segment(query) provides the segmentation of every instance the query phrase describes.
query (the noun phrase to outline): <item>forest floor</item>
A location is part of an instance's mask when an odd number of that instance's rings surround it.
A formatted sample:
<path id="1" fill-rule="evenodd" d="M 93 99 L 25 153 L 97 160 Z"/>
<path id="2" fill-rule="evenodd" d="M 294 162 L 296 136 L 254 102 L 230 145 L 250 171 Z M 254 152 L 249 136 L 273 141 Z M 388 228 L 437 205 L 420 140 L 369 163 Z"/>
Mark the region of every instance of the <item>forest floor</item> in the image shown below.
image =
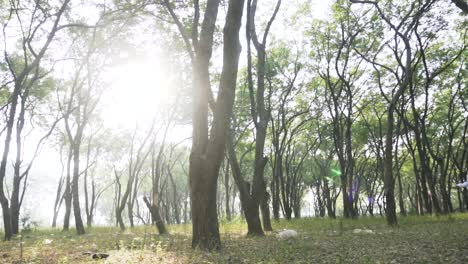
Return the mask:
<path id="1" fill-rule="evenodd" d="M 86 235 L 78 236 L 71 232 L 62 232 L 56 229 L 39 229 L 23 234 L 22 238 L 17 237 L 10 242 L 0 242 L 0 263 L 115 263 L 119 264 L 130 263 L 393 263 L 468 263 L 468 214 L 455 214 L 448 216 L 399 217 L 399 227 L 391 228 L 386 225 L 384 218 L 361 218 L 357 220 L 335 220 L 315 218 L 306 218 L 297 220 L 273 222 L 274 230 L 293 229 L 299 233 L 298 237 L 283 240 L 276 237 L 276 231 L 267 233 L 265 237 L 249 237 L 245 236 L 246 224 L 242 221 L 222 222 L 220 226 L 223 247 L 222 251 L 210 253 L 198 250 L 191 250 L 191 226 L 185 225 L 169 226 L 170 235 L 158 236 L 155 227 L 141 226 L 121 232 L 116 228 L 100 227 L 88 229 Z M 83 253 L 95 250 L 111 255 L 105 260 L 95 260 Z"/>

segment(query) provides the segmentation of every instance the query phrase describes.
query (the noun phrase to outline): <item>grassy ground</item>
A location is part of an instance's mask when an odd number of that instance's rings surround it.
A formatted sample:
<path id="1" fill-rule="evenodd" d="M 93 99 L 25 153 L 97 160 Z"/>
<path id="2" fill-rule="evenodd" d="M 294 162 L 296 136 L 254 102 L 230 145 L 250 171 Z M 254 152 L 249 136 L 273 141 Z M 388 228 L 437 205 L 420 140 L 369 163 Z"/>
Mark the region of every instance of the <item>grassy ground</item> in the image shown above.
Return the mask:
<path id="1" fill-rule="evenodd" d="M 300 234 L 297 238 L 282 240 L 276 238 L 275 232 L 269 233 L 264 237 L 245 237 L 246 226 L 241 220 L 221 224 L 223 248 L 220 252 L 210 253 L 190 249 L 190 225 L 169 226 L 170 236 L 158 236 L 154 227 L 138 227 L 121 233 L 118 229 L 102 227 L 89 229 L 86 235 L 76 236 L 74 232 L 64 233 L 58 230 L 43 229 L 24 234 L 22 238 L 17 238 L 9 242 L 0 242 L 0 263 L 187 263 L 468 263 L 468 214 L 457 214 L 452 216 L 434 217 L 433 216 L 399 218 L 400 224 L 398 228 L 388 228 L 383 218 L 363 218 L 356 220 L 303 219 L 273 223 L 276 231 L 284 228 L 297 230 Z M 107 260 L 93 260 L 83 253 L 94 249 L 111 254 Z M 356 229 L 373 231 L 371 232 L 360 232 Z"/>

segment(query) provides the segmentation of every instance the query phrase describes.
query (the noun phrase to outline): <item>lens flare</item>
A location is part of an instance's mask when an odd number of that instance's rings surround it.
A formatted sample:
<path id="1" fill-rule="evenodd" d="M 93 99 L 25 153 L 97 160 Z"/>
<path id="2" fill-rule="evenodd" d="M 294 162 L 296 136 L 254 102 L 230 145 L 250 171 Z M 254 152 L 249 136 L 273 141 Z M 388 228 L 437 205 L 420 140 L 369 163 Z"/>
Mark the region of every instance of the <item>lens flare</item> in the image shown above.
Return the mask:
<path id="1" fill-rule="evenodd" d="M 334 177 L 341 176 L 341 171 L 338 169 L 331 169 L 331 175 Z"/>

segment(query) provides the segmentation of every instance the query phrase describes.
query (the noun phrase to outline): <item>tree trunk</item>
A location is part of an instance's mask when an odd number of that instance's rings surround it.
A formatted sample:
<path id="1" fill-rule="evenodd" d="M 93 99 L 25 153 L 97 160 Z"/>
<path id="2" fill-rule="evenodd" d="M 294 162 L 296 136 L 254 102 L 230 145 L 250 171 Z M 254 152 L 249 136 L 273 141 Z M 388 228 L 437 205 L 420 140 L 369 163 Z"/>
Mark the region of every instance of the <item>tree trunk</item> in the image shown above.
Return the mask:
<path id="1" fill-rule="evenodd" d="M 122 214 L 122 212 L 118 209 L 120 208 L 116 208 L 116 222 L 119 227 L 122 230 L 120 231 L 124 231 L 125 229 L 125 225 L 123 221 Z"/>
<path id="2" fill-rule="evenodd" d="M 9 240 L 12 238 L 13 234 L 11 219 L 11 214 L 9 206 L 9 202 L 4 191 L 4 184 L 6 173 L 6 169 L 10 147 L 16 113 L 16 109 L 18 104 L 18 98 L 20 94 L 22 88 L 20 83 L 15 82 L 14 90 L 11 96 L 11 100 L 10 107 L 7 120 L 6 129 L 6 134 L 4 143 L 3 148 L 2 159 L 0 165 L 0 203 L 2 207 L 4 228 L 4 239 Z"/>
<path id="3" fill-rule="evenodd" d="M 446 174 L 444 170 L 444 163 L 442 160 L 438 161 L 438 169 L 440 172 L 440 176 L 439 180 L 440 190 L 442 198 L 442 202 L 443 212 L 444 214 L 448 214 L 451 210 L 451 199 L 447 186 Z"/>
<path id="4" fill-rule="evenodd" d="M 130 198 L 127 204 L 127 211 L 130 227 L 132 228 L 134 227 L 133 212 L 133 202 L 132 204 L 131 200 Z"/>
<path id="5" fill-rule="evenodd" d="M 403 186 L 401 180 L 401 174 L 399 169 L 397 172 L 398 186 L 399 196 L 399 204 L 400 214 L 404 216 L 406 216 L 406 212 L 404 203 L 403 194 Z"/>
<path id="6" fill-rule="evenodd" d="M 213 167 L 208 165 L 206 161 L 198 160 L 198 162 L 194 162 L 192 157 L 190 174 L 191 182 L 192 201 L 191 205 L 192 209 L 192 229 L 193 227 L 192 247 L 195 248 L 199 247 L 203 249 L 212 250 L 219 250 L 221 247 L 221 242 L 219 232 L 217 211 L 216 202 L 217 185 L 216 176 L 206 168 L 209 167 Z M 205 164 L 205 166 L 196 166 L 196 164 Z"/>
<path id="7" fill-rule="evenodd" d="M 229 172 L 230 170 L 229 161 L 226 162 L 225 175 L 224 183 L 225 187 L 225 193 L 226 197 L 225 202 L 225 207 L 226 217 L 228 221 L 231 221 L 230 201 L 230 191 L 229 180 L 230 176 Z"/>
<path id="8" fill-rule="evenodd" d="M 73 209 L 75 220 L 75 227 L 78 235 L 85 234 L 85 230 L 81 216 L 81 212 L 79 198 L 79 178 L 80 170 L 79 172 L 80 156 L 81 133 L 75 137 L 73 149 L 73 161 L 74 165 L 73 170 L 72 191 L 73 201 Z"/>
<path id="9" fill-rule="evenodd" d="M 64 198 L 65 202 L 65 210 L 63 227 L 63 231 L 68 231 L 69 229 L 70 218 L 72 205 L 72 201 L 71 182 L 71 174 L 70 174 L 72 155 L 73 157 L 72 147 L 70 146 L 69 152 L 67 160 L 67 165 L 66 170 L 67 168 L 67 174 L 65 184 Z"/>
<path id="10" fill-rule="evenodd" d="M 267 130 L 270 117 L 270 111 L 266 108 L 265 95 L 266 56 L 266 42 L 270 27 L 274 20 L 281 4 L 281 0 L 278 0 L 274 11 L 264 32 L 263 39 L 259 42 L 255 27 L 255 21 L 257 1 L 248 0 L 247 5 L 247 20 L 246 27 L 248 70 L 248 82 L 250 98 L 252 118 L 254 122 L 256 135 L 255 142 L 254 174 L 252 188 L 252 197 L 255 203 L 259 204 L 262 212 L 263 227 L 267 232 L 272 230 L 270 219 L 269 206 L 269 195 L 267 192 L 264 176 L 264 169 L 268 160 L 264 155 L 264 148 Z M 250 45 L 252 41 L 257 52 L 257 62 L 256 66 L 257 84 L 256 94 L 254 95 L 251 54 Z"/>
<path id="11" fill-rule="evenodd" d="M 194 108 L 192 120 L 193 124 L 192 149 L 190 156 L 189 176 L 191 191 L 192 228 L 193 235 L 192 240 L 192 247 L 208 250 L 219 250 L 221 246 L 218 223 L 216 200 L 218 174 L 224 154 L 228 130 L 234 102 L 240 49 L 239 34 L 243 9 L 243 0 L 231 0 L 229 3 L 223 37 L 223 67 L 221 75 L 220 85 L 214 110 L 210 133 L 208 133 L 208 107 L 210 83 L 209 74 L 209 63 L 211 56 L 214 30 L 219 4 L 219 0 L 208 0 L 197 55 L 194 65 L 194 81 L 193 102 Z"/>
<path id="12" fill-rule="evenodd" d="M 263 198 L 261 201 L 260 205 L 262 213 L 262 219 L 263 227 L 265 231 L 273 231 L 273 229 L 271 225 L 271 221 L 269 203 L 269 195 L 267 191 L 266 193 L 266 187 L 264 187 L 265 191 Z M 263 185 L 266 186 L 266 184 Z"/>
<path id="13" fill-rule="evenodd" d="M 393 137 L 394 115 L 394 105 L 391 104 L 388 109 L 387 122 L 387 130 L 385 142 L 384 175 L 384 186 L 386 206 L 386 210 L 385 210 L 387 222 L 389 225 L 394 226 L 398 224 L 397 220 L 395 199 L 394 194 L 394 189 L 393 166 Z"/>
<path id="14" fill-rule="evenodd" d="M 327 213 L 328 217 L 335 219 L 336 217 L 336 215 L 333 208 L 334 208 L 333 203 L 334 205 L 334 201 L 331 199 L 330 188 L 328 185 L 328 181 L 325 180 L 324 183 L 324 191 L 326 202 Z"/>
<path id="15" fill-rule="evenodd" d="M 260 220 L 259 210 L 259 206 L 252 197 L 250 188 L 250 184 L 244 180 L 241 174 L 241 169 L 236 156 L 233 140 L 231 134 L 229 141 L 228 147 L 229 161 L 231 165 L 232 170 L 232 174 L 239 191 L 239 196 L 242 207 L 247 224 L 248 228 L 248 235 L 264 235 L 264 234 Z"/>
<path id="16" fill-rule="evenodd" d="M 153 204 L 150 203 L 146 197 L 143 197 L 143 199 L 151 214 L 152 220 L 155 224 L 157 228 L 160 235 L 163 235 L 168 234 L 167 230 L 160 214 L 159 206 L 153 201 Z"/>
<path id="17" fill-rule="evenodd" d="M 87 213 L 87 226 L 90 227 L 92 226 L 94 213 L 95 213 L 95 208 L 97 201 L 98 197 L 96 197 L 96 189 L 94 180 L 93 178 L 91 185 L 91 197 L 90 206 Z"/>
<path id="18" fill-rule="evenodd" d="M 56 228 L 58 214 L 60 210 L 60 208 L 64 199 L 64 194 L 62 194 L 62 191 L 63 185 L 65 181 L 64 174 L 63 175 L 64 169 L 62 155 L 62 150 L 63 144 L 60 151 L 61 160 L 62 170 L 61 176 L 57 187 L 55 202 L 54 205 L 54 211 L 52 224 L 52 228 Z"/>
<path id="19" fill-rule="evenodd" d="M 4 240 L 6 241 L 11 240 L 11 239 L 13 235 L 11 221 L 10 213 L 10 209 L 8 205 L 8 200 L 2 197 L 0 201 L 1 201 L 2 210 L 3 214 L 4 230 Z"/>
<path id="20" fill-rule="evenodd" d="M 19 233 L 19 223 L 20 207 L 20 203 L 19 196 L 21 180 L 20 177 L 19 177 L 15 175 L 13 179 L 13 188 L 11 198 L 11 204 L 10 209 L 12 230 L 12 234 L 15 235 Z"/>
<path id="21" fill-rule="evenodd" d="M 280 218 L 279 211 L 280 207 L 279 184 L 277 174 L 276 172 L 273 173 L 272 188 L 271 187 L 272 195 L 272 202 L 273 216 L 276 221 L 279 221 L 279 216 Z M 276 171 L 276 166 L 274 166 L 273 171 Z"/>

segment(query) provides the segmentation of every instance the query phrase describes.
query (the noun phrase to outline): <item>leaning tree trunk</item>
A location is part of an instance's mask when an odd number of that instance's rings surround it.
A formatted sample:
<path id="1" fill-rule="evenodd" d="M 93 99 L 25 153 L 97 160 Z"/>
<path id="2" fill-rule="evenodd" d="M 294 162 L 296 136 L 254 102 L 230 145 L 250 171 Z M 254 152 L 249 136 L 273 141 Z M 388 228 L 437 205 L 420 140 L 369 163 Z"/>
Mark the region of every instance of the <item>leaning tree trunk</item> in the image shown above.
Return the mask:
<path id="1" fill-rule="evenodd" d="M 54 208 L 53 218 L 51 226 L 52 228 L 56 228 L 57 224 L 57 220 L 60 207 L 61 203 L 62 200 L 63 202 L 63 199 L 58 198 L 61 200 L 59 201 L 58 202 Z"/>
<path id="2" fill-rule="evenodd" d="M 158 202 L 154 202 L 155 197 L 153 193 L 153 204 L 152 204 L 148 201 L 147 197 L 143 197 L 143 199 L 150 212 L 152 218 L 152 222 L 154 222 L 157 228 L 160 235 L 164 235 L 168 233 L 163 220 L 161 216 L 160 211 L 158 204 Z"/>
<path id="3" fill-rule="evenodd" d="M 62 149 L 61 147 L 60 154 L 61 158 L 62 170 L 61 176 L 57 187 L 56 195 L 54 205 L 54 211 L 52 224 L 52 228 L 56 228 L 58 215 L 61 206 L 64 199 L 64 197 L 62 193 L 63 183 L 64 185 L 65 179 L 63 174 L 64 166 L 63 168 L 62 153 Z"/>
<path id="4" fill-rule="evenodd" d="M 231 165 L 233 177 L 238 188 L 239 192 L 240 200 L 248 228 L 248 235 L 264 235 L 262 227 L 258 208 L 258 204 L 254 201 L 250 192 L 250 184 L 244 180 L 241 174 L 241 170 L 236 155 L 234 145 L 232 141 L 232 135 L 230 136 L 228 148 L 229 160 Z"/>

